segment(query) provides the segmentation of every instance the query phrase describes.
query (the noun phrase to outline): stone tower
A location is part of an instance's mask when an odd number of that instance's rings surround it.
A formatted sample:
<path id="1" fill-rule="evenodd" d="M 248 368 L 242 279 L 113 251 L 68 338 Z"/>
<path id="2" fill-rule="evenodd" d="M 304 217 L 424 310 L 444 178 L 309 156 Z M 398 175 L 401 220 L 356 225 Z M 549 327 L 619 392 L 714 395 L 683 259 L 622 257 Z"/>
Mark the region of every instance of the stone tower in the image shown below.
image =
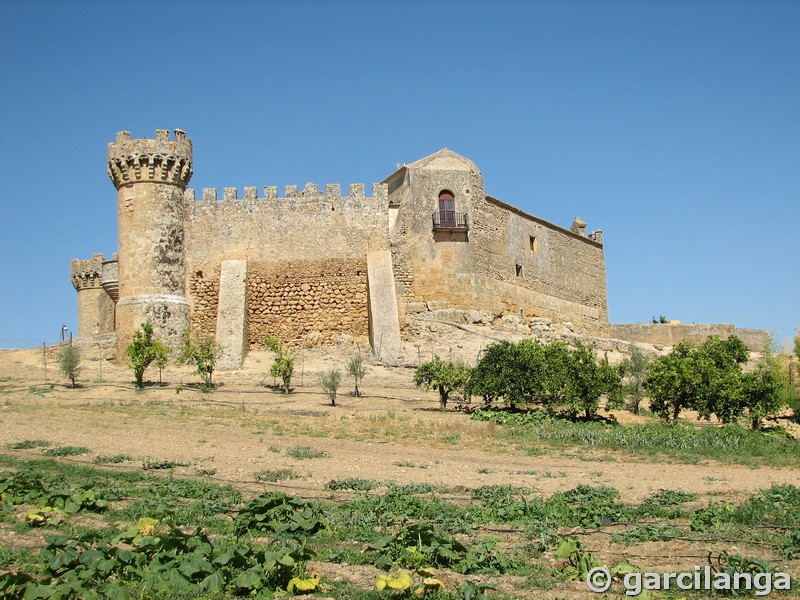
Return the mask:
<path id="1" fill-rule="evenodd" d="M 115 142 L 108 146 L 108 174 L 118 191 L 119 265 L 119 298 L 116 309 L 116 360 L 125 360 L 125 348 L 131 341 L 133 332 L 145 321 L 151 321 L 156 332 L 167 345 L 177 347 L 183 332 L 188 325 L 189 309 L 185 288 L 184 220 L 186 211 L 184 193 L 192 174 L 192 143 L 182 130 L 175 130 L 175 139 L 171 141 L 168 130 L 156 130 L 156 139 L 131 139 L 131 132 L 124 131 L 117 134 Z"/>
<path id="2" fill-rule="evenodd" d="M 78 338 L 87 338 L 114 332 L 115 310 L 114 301 L 106 292 L 102 285 L 102 270 L 104 263 L 104 256 L 100 254 L 95 254 L 90 260 L 73 260 L 71 264 L 71 280 L 78 294 Z"/>

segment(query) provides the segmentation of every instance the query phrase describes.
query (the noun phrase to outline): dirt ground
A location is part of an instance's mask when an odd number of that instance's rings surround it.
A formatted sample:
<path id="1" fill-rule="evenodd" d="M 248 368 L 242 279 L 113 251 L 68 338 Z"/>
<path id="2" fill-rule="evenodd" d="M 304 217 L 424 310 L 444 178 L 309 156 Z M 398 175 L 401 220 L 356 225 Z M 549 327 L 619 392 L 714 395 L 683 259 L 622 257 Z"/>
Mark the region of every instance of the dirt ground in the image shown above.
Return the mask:
<path id="1" fill-rule="evenodd" d="M 70 388 L 56 369 L 56 347 L 47 351 L 47 371 L 43 349 L 0 352 L 0 452 L 28 458 L 42 457 L 42 448 L 11 450 L 6 445 L 27 440 L 45 440 L 55 445 L 88 447 L 92 453 L 60 460 L 93 465 L 98 457 L 124 453 L 134 460 L 103 466 L 110 469 L 139 469 L 148 461 L 181 463 L 172 473 L 232 484 L 246 494 L 254 495 L 270 488 L 307 498 L 332 496 L 324 485 L 333 479 L 360 478 L 399 483 L 429 483 L 446 488 L 445 499 L 469 500 L 469 489 L 492 484 L 513 484 L 545 496 L 583 484 L 612 486 L 620 491 L 624 502 L 634 503 L 663 488 L 697 493 L 700 497 L 690 505 L 701 507 L 712 501 L 739 502 L 755 491 L 782 483 L 799 484 L 798 470 L 723 464 L 703 459 L 694 465 L 581 447 L 557 449 L 525 446 L 493 435 L 496 425 L 472 420 L 453 405 L 441 413 L 436 394 L 412 387 L 413 368 L 368 365 L 361 398 L 349 395 L 353 385 L 345 378 L 335 408 L 317 385 L 318 373 L 335 366 L 341 369 L 354 348 L 338 347 L 299 352 L 291 395 L 285 395 L 267 387 L 274 382 L 266 375 L 273 356 L 268 352 L 250 352 L 242 370 L 216 373 L 217 390 L 207 394 L 197 389 L 198 377 L 188 368 L 167 367 L 161 374 L 151 368 L 146 375 L 152 382 L 142 391 L 134 390 L 130 368 L 87 357 L 76 389 Z M 706 562 L 708 547 L 691 541 L 649 542 L 630 547 L 613 542 L 606 531 L 577 533 L 587 548 L 614 564 L 624 560 L 661 571 L 687 569 Z M 593 598 L 582 582 L 561 583 L 555 590 L 519 591 L 526 585 L 522 578 L 509 576 L 493 579 L 499 590 L 520 598 Z M 324 573 L 328 580 L 345 579 L 362 588 L 373 587 L 377 571 L 374 567 L 314 563 L 309 566 Z M 0 531 L 0 543 L 23 547 L 31 541 L 7 528 Z M 293 458 L 298 448 L 325 453 L 315 458 Z M 621 410 L 615 415 L 623 423 L 646 419 Z M 465 576 L 441 574 L 449 587 L 458 587 Z M 734 543 L 726 548 L 733 553 L 763 552 L 762 548 L 740 548 Z M 282 470 L 292 478 L 273 482 L 271 474 Z M 795 573 L 800 560 L 785 566 Z M 491 535 L 512 538 L 501 529 Z M 348 492 L 336 492 L 337 498 L 348 498 Z"/>
<path id="2" fill-rule="evenodd" d="M 147 460 L 186 463 L 175 472 L 188 475 L 213 471 L 212 478 L 256 491 L 264 488 L 263 471 L 289 468 L 298 478 L 272 485 L 305 496 L 327 494 L 323 487 L 329 480 L 354 477 L 401 483 L 426 482 L 457 489 L 502 483 L 530 487 L 545 496 L 583 483 L 614 486 L 627 502 L 635 502 L 660 489 L 678 489 L 699 494 L 701 501 L 724 498 L 730 502 L 777 483 L 799 483 L 796 470 L 721 464 L 710 460 L 686 464 L 628 456 L 618 452 L 580 449 L 547 450 L 530 456 L 529 449 L 498 442 L 489 434 L 495 425 L 471 420 L 462 411 L 439 412 L 437 394 L 413 388 L 411 369 L 369 365 L 360 398 L 350 396 L 351 382 L 344 380 L 335 408 L 322 393 L 316 381 L 319 371 L 344 364 L 349 349 L 326 348 L 298 355 L 293 393 L 288 396 L 258 384 L 273 384 L 267 374 L 271 353 L 251 351 L 242 370 L 216 373 L 217 391 L 203 394 L 195 385 L 198 380 L 189 368 L 168 367 L 161 375 L 163 385 L 152 384 L 139 393 L 134 389 L 129 368 L 102 361 L 86 361 L 77 389 L 71 389 L 56 370 L 54 356 L 48 357 L 47 380 L 44 373 L 42 350 L 0 351 L 0 445 L 40 438 L 57 444 L 89 447 L 93 453 L 68 459 L 78 462 L 93 462 L 98 455 L 127 454 L 138 460 L 114 468 L 129 468 Z M 299 445 L 326 453 L 322 458 L 300 459 L 289 456 L 286 451 Z M 42 449 L 14 450 L 15 455 L 39 456 Z M 617 414 L 622 422 L 638 419 L 624 411 Z M 158 382 L 158 369 L 150 369 L 146 376 Z"/>

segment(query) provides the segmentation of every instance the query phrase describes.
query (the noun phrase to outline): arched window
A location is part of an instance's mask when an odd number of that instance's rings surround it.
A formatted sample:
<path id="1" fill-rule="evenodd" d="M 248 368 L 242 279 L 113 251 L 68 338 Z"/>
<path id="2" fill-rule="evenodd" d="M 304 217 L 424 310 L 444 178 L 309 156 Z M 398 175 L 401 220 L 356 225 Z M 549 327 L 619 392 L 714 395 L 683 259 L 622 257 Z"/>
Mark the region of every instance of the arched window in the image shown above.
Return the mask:
<path id="1" fill-rule="evenodd" d="M 439 193 L 438 199 L 439 203 L 439 214 L 441 227 L 448 228 L 454 228 L 456 224 L 454 194 L 448 190 L 444 190 Z"/>

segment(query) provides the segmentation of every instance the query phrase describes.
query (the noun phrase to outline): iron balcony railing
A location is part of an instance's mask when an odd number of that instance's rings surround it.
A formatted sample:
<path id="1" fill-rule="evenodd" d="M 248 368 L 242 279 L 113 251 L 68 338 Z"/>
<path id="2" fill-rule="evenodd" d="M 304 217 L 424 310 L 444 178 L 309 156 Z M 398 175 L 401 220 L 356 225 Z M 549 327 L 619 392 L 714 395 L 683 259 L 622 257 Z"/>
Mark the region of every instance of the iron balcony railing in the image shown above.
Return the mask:
<path id="1" fill-rule="evenodd" d="M 432 215 L 433 230 L 457 230 L 466 231 L 469 229 L 467 215 L 466 213 L 461 213 L 453 211 L 436 211 Z"/>

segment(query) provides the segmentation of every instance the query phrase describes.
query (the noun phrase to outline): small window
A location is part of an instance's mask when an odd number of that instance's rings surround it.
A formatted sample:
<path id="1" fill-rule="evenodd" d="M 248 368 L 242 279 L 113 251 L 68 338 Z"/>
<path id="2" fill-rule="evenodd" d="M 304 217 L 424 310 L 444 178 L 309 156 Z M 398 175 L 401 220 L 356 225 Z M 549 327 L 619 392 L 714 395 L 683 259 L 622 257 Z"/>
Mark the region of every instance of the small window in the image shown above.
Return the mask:
<path id="1" fill-rule="evenodd" d="M 516 264 L 515 267 L 515 272 L 517 277 L 521 277 L 522 275 L 522 265 L 518 264 Z"/>
<path id="2" fill-rule="evenodd" d="M 538 242 L 536 236 L 530 235 L 529 238 L 529 244 L 531 252 L 537 252 L 538 250 Z"/>

